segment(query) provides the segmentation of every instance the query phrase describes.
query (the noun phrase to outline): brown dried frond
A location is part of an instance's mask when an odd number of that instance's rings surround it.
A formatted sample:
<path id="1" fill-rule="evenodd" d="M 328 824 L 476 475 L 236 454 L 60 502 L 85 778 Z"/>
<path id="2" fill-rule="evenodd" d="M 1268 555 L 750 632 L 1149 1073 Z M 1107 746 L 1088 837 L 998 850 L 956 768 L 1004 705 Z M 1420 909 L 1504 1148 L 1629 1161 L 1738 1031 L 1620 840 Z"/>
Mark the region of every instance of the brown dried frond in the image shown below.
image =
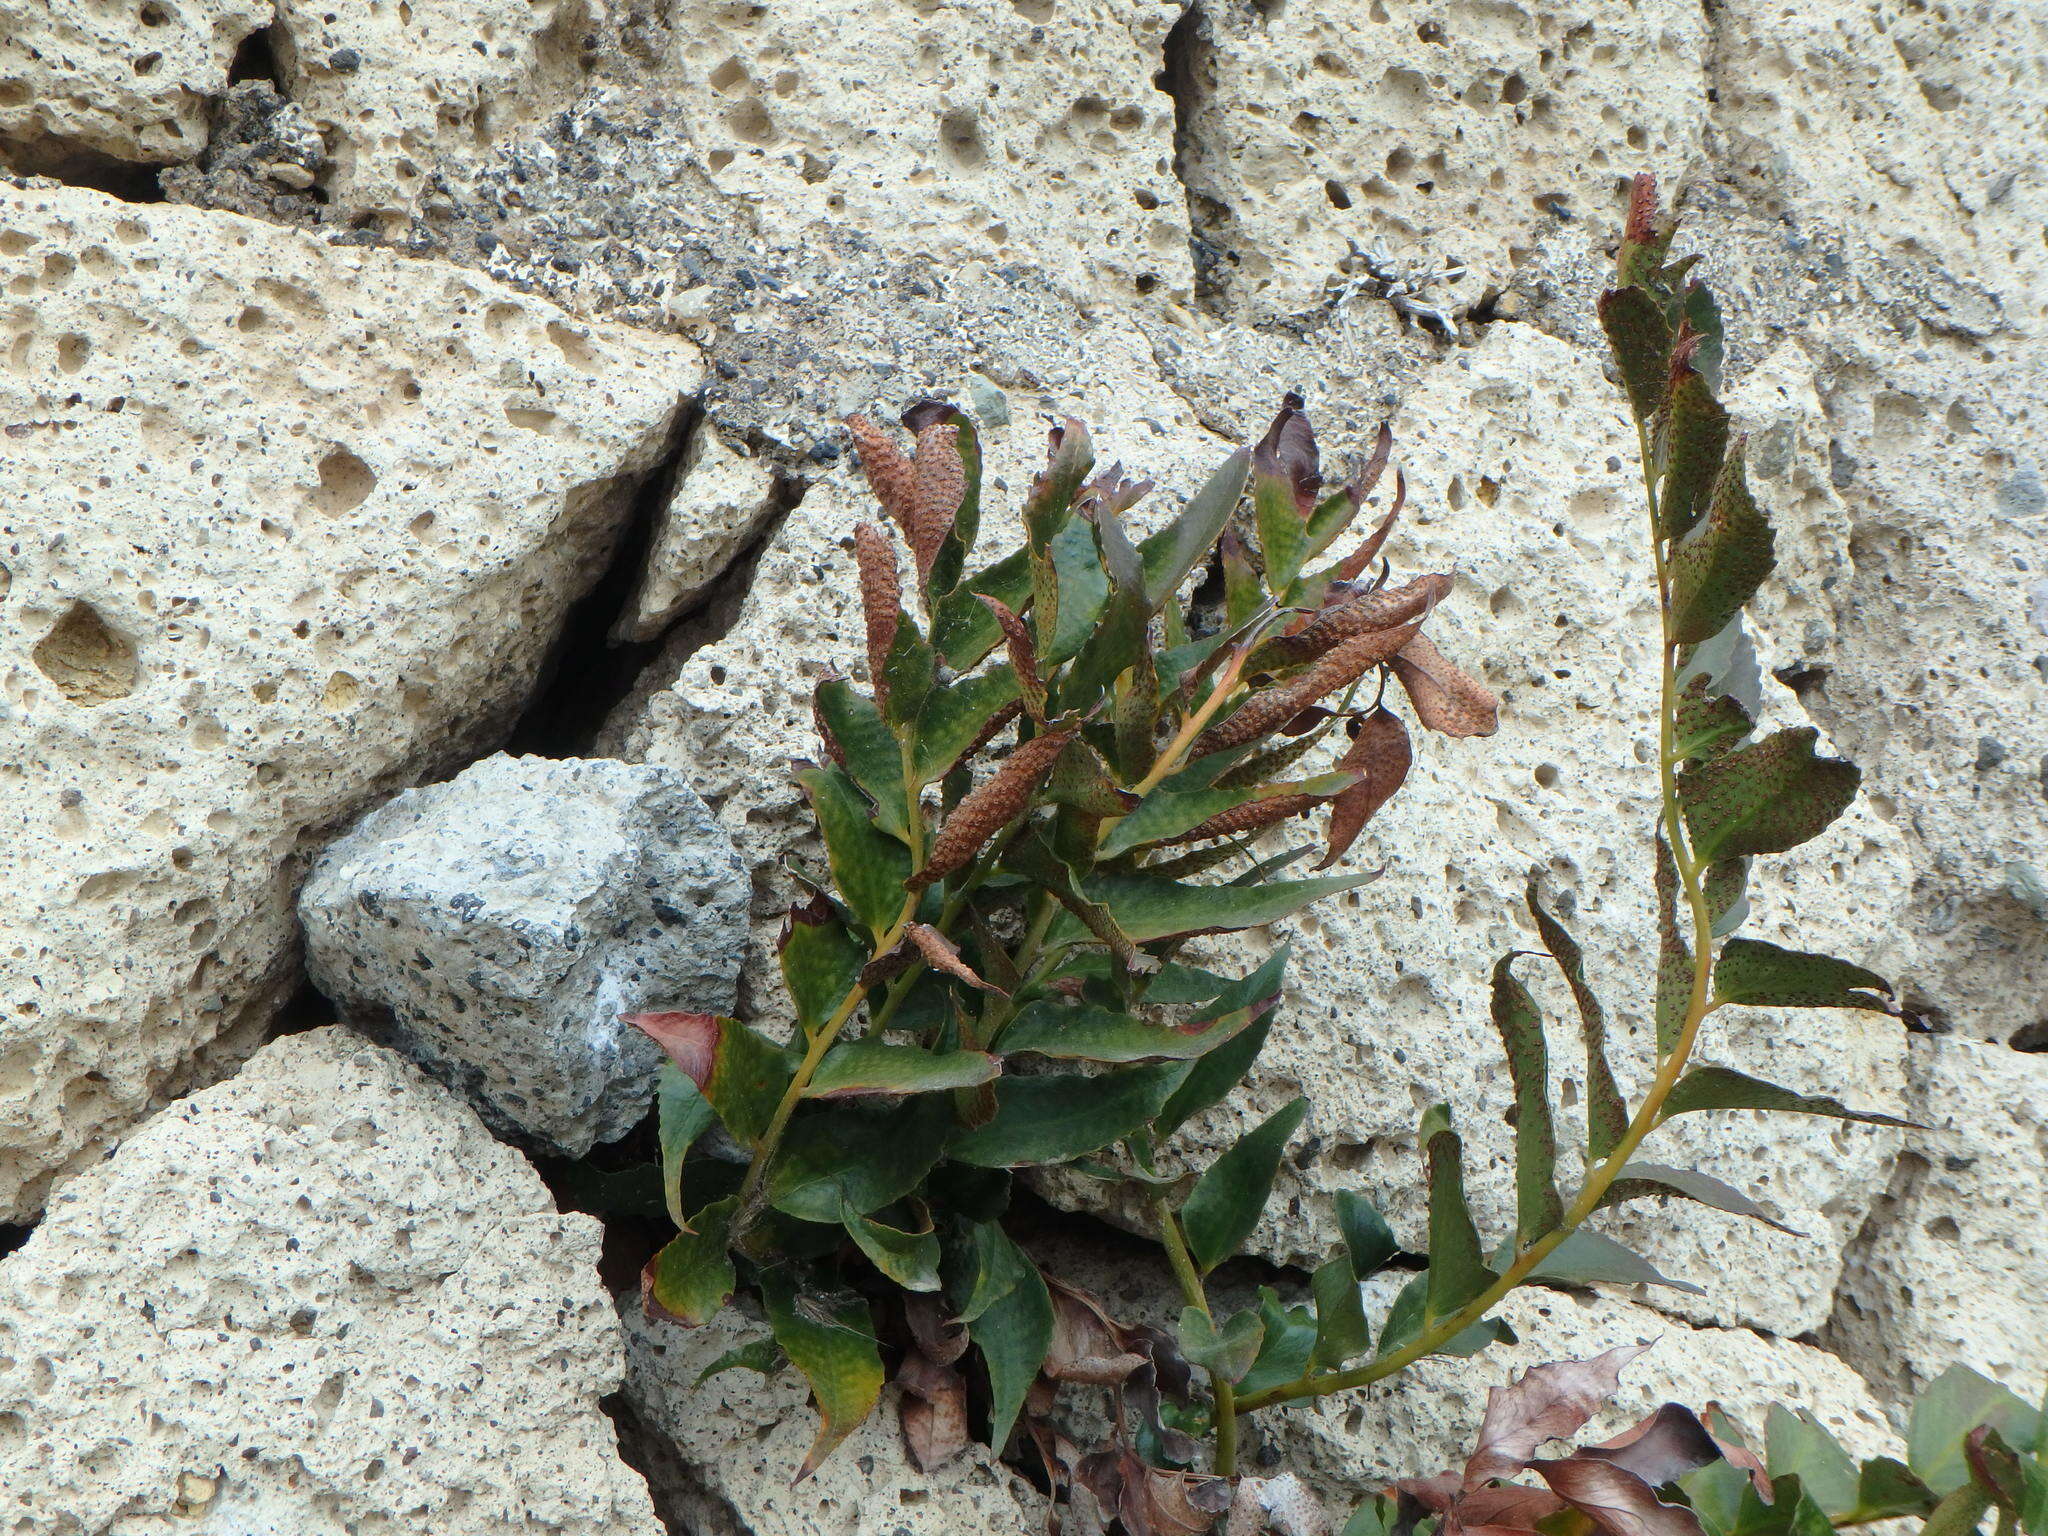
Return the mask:
<path id="1" fill-rule="evenodd" d="M 957 806 L 936 837 L 924 867 L 907 882 L 911 890 L 922 889 L 962 867 L 989 838 L 1027 807 L 1040 782 L 1078 731 L 1075 727 L 1032 738 L 1018 747 L 990 779 L 970 792 Z"/>
<path id="2" fill-rule="evenodd" d="M 921 578 L 927 577 L 963 503 L 967 485 L 965 468 L 957 446 L 958 426 L 949 422 L 935 422 L 918 433 L 913 469 L 913 497 L 905 531 Z"/>
<path id="3" fill-rule="evenodd" d="M 1490 736 L 1498 729 L 1498 699 L 1486 687 L 1445 658 L 1429 640 L 1418 634 L 1390 659 L 1390 665 L 1413 703 L 1418 720 L 1427 728 L 1455 737 Z"/>
<path id="4" fill-rule="evenodd" d="M 1195 742 L 1191 755 L 1197 757 L 1234 747 L 1262 736 L 1330 694 L 1351 685 L 1373 667 L 1385 663 L 1420 636 L 1421 618 L 1391 629 L 1361 633 L 1332 648 L 1298 677 L 1273 685 L 1249 698 L 1228 719 L 1207 731 Z"/>
<path id="5" fill-rule="evenodd" d="M 865 625 L 871 685 L 877 705 L 886 708 L 887 690 L 886 662 L 897 632 L 901 610 L 901 580 L 895 551 L 887 537 L 877 525 L 864 521 L 856 526 L 854 539 Z"/>
<path id="6" fill-rule="evenodd" d="M 1351 745 L 1336 765 L 1338 770 L 1360 774 L 1359 781 L 1338 794 L 1332 803 L 1327 852 L 1316 868 L 1326 868 L 1344 855 L 1367 823 L 1403 784 L 1412 764 L 1412 745 L 1400 718 L 1382 704 L 1359 724 Z"/>
<path id="7" fill-rule="evenodd" d="M 886 513 L 909 538 L 914 497 L 915 473 L 911 461 L 904 456 L 887 433 L 864 415 L 854 414 L 843 419 L 871 489 Z"/>

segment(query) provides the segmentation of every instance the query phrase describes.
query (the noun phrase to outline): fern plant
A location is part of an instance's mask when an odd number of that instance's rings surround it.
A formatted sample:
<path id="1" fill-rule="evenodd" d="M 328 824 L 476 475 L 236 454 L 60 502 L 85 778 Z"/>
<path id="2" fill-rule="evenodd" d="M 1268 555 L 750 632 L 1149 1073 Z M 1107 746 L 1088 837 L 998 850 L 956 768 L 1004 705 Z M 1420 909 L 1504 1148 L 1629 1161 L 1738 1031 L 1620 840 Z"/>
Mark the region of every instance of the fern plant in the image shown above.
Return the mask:
<path id="1" fill-rule="evenodd" d="M 1200 1528 L 1255 1482 L 1237 1475 L 1242 1415 L 1383 1380 L 1429 1354 L 1467 1355 L 1510 1335 L 1492 1308 L 1521 1283 L 1661 1280 L 1644 1260 L 1585 1226 L 1602 1208 L 1668 1195 L 1767 1220 L 1755 1202 L 1718 1179 L 1639 1156 L 1655 1129 L 1682 1114 L 1760 1108 L 1886 1122 L 1702 1060 L 1704 1026 L 1726 1005 L 1895 1009 L 1886 982 L 1856 964 L 1739 937 L 1749 865 L 1820 834 L 1854 797 L 1857 769 L 1817 754 L 1811 729 L 1754 738 L 1741 613 L 1772 568 L 1772 539 L 1716 394 L 1721 324 L 1641 177 L 1601 316 L 1639 433 L 1652 570 L 1661 620 L 1660 819 L 1651 833 L 1660 939 L 1649 1084 L 1631 1107 L 1610 1067 L 1605 1015 L 1572 938 L 1529 886 L 1531 918 L 1576 1000 L 1585 1053 L 1585 1174 L 1562 1194 L 1544 1026 L 1511 953 L 1493 967 L 1492 1012 L 1515 1084 L 1516 1226 L 1489 1244 L 1473 1223 L 1451 1110 L 1432 1105 L 1418 1128 L 1428 1187 L 1427 1260 L 1378 1321 L 1366 1317 L 1359 1282 L 1403 1256 L 1388 1225 L 1363 1195 L 1339 1196 L 1340 1249 L 1312 1274 L 1309 1299 L 1217 1315 L 1205 1281 L 1251 1234 L 1307 1103 L 1297 1098 L 1189 1179 L 1157 1173 L 1161 1145 L 1242 1079 L 1272 1027 L 1286 953 L 1237 978 L 1187 963 L 1186 939 L 1272 923 L 1365 877 L 1287 874 L 1311 846 L 1265 851 L 1261 836 L 1327 806 L 1321 867 L 1336 862 L 1409 772 L 1411 737 L 1387 699 L 1392 680 L 1423 727 L 1464 737 L 1495 730 L 1496 701 L 1422 634 L 1449 574 L 1392 582 L 1382 557 L 1404 493 L 1349 552 L 1331 559 L 1388 464 L 1388 432 L 1345 486 L 1326 493 L 1309 419 L 1291 395 L 1256 448 L 1232 455 L 1165 529 L 1136 541 L 1124 516 L 1151 487 L 1095 468 L 1087 430 L 1066 421 L 1024 503 L 1025 546 L 967 577 L 981 512 L 980 451 L 971 419 L 936 400 L 906 412 L 913 453 L 861 417 L 847 424 L 869 482 L 910 558 L 874 523 L 853 535 L 866 626 L 868 687 L 827 679 L 814 697 L 823 761 L 800 769 L 826 854 L 781 934 L 781 964 L 800 1030 L 786 1045 L 731 1019 L 671 1012 L 631 1016 L 668 1052 L 659 1094 L 664 1194 L 680 1233 L 648 1264 L 642 1288 L 655 1313 L 701 1322 L 744 1287 L 758 1296 L 770 1333 L 717 1365 L 801 1370 L 823 1419 L 803 1475 L 877 1404 L 893 1357 L 912 1449 L 927 1464 L 960 1448 L 975 1418 L 998 1450 L 1022 1424 L 1052 1484 L 1085 1490 L 1133 1532 Z M 1136 1188 L 1185 1292 L 1175 1336 L 1121 1325 L 1090 1297 L 1043 1275 L 1005 1228 L 1013 1173 L 1065 1163 Z M 1113 1444 L 1077 1451 L 1050 1414 L 1066 1382 L 1110 1392 Z"/>

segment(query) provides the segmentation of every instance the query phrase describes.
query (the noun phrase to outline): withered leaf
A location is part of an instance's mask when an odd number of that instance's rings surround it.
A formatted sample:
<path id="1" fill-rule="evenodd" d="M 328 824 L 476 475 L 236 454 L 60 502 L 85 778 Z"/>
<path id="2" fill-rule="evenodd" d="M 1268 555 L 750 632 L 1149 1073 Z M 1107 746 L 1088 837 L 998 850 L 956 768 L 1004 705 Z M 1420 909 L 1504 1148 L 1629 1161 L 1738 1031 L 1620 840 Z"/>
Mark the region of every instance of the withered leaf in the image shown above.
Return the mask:
<path id="1" fill-rule="evenodd" d="M 1147 1363 L 1145 1355 L 1127 1350 L 1117 1329 L 1094 1299 L 1047 1276 L 1054 1312 L 1054 1325 L 1051 1343 L 1042 1369 L 1051 1379 L 1103 1386 L 1120 1386 L 1132 1373 Z"/>
<path id="2" fill-rule="evenodd" d="M 1407 730 L 1397 715 L 1381 705 L 1359 723 L 1351 745 L 1336 766 L 1339 770 L 1361 774 L 1359 781 L 1339 794 L 1332 803 L 1327 852 L 1316 868 L 1324 868 L 1341 859 L 1373 816 L 1403 784 L 1412 764 L 1412 746 Z"/>
<path id="3" fill-rule="evenodd" d="M 1418 719 L 1425 727 L 1453 737 L 1491 736 L 1498 729 L 1498 701 L 1491 691 L 1443 657 L 1431 641 L 1419 634 L 1391 659 L 1391 666 L 1415 707 Z"/>
<path id="4" fill-rule="evenodd" d="M 1381 550 L 1404 508 L 1407 494 L 1404 473 L 1397 469 L 1394 497 L 1389 510 L 1383 519 L 1359 546 L 1330 571 L 1333 581 L 1354 582 L 1368 569 Z"/>
<path id="5" fill-rule="evenodd" d="M 965 1381 L 957 1371 L 933 1361 L 915 1349 L 906 1355 L 896 1379 L 906 1393 L 899 1412 L 907 1450 L 920 1470 L 929 1473 L 962 1452 L 971 1441 Z"/>
<path id="6" fill-rule="evenodd" d="M 961 959 L 958 947 L 931 924 L 913 922 L 906 931 L 906 936 L 928 965 L 980 989 L 1001 994 L 1002 989 L 983 979 Z"/>
<path id="7" fill-rule="evenodd" d="M 1621 1466 L 1597 1458 L 1574 1456 L 1556 1460 L 1536 1460 L 1530 1464 L 1560 1498 L 1586 1516 L 1604 1536 L 1704 1536 L 1697 1516 L 1687 1507 L 1662 1503 L 1649 1483 Z"/>
<path id="8" fill-rule="evenodd" d="M 1648 1349 L 1648 1345 L 1620 1347 L 1584 1361 L 1565 1361 L 1535 1365 L 1511 1384 L 1490 1389 L 1475 1451 L 1466 1463 L 1464 1476 L 1467 1489 L 1492 1479 L 1510 1479 L 1522 1471 L 1541 1443 L 1573 1436 L 1618 1389 L 1620 1369 Z"/>
<path id="9" fill-rule="evenodd" d="M 1675 1481 L 1723 1457 L 1736 1462 L 1730 1447 L 1718 1440 L 1691 1410 L 1677 1403 L 1667 1403 L 1639 1423 L 1600 1445 L 1581 1449 L 1579 1455 L 1607 1461 L 1628 1470 L 1653 1489 Z M 1753 1475 L 1763 1468 L 1751 1453 L 1736 1447 L 1749 1467 Z M 1761 1487 L 1766 1503 L 1771 1499 L 1767 1475 Z"/>
<path id="10" fill-rule="evenodd" d="M 905 1319 L 918 1349 L 936 1365 L 949 1366 L 958 1361 L 968 1348 L 969 1339 L 965 1326 L 950 1318 L 940 1297 L 929 1293 L 907 1292 L 902 1296 Z"/>
<path id="11" fill-rule="evenodd" d="M 684 1011 L 656 1011 L 620 1015 L 620 1020 L 638 1029 L 654 1041 L 698 1088 L 703 1088 L 711 1076 L 724 1021 L 719 1015 Z"/>

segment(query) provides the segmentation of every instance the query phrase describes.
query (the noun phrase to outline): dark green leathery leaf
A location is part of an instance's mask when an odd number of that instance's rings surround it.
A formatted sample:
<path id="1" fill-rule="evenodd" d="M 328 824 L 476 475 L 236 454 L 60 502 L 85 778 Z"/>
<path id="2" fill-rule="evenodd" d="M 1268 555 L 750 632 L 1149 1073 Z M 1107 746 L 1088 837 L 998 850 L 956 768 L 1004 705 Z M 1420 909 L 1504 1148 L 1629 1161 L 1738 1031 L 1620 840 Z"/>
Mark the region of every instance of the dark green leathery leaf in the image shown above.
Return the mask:
<path id="1" fill-rule="evenodd" d="M 905 883 L 910 873 L 909 849 L 876 829 L 871 820 L 867 802 L 845 771 L 829 766 L 800 770 L 796 777 L 808 792 L 826 847 L 834 882 L 856 917 L 878 936 L 894 922 L 905 902 Z"/>
<path id="2" fill-rule="evenodd" d="M 902 772 L 903 762 L 901 744 L 872 701 L 854 690 L 844 678 L 828 678 L 819 684 L 815 696 L 818 713 L 843 753 L 845 770 L 873 803 L 872 821 L 885 832 L 900 839 L 906 836 L 906 798 Z"/>
<path id="3" fill-rule="evenodd" d="M 1774 535 L 1769 523 L 1756 505 L 1745 480 L 1743 447 L 1738 444 L 1722 464 L 1704 526 L 1678 547 L 1671 563 L 1672 637 L 1685 644 L 1696 644 L 1714 637 L 1732 621 L 1759 588 L 1774 566 Z"/>
<path id="4" fill-rule="evenodd" d="M 1146 593 L 1154 608 L 1166 601 L 1182 581 L 1213 548 L 1241 498 L 1250 463 L 1250 450 L 1240 449 L 1229 456 L 1190 499 L 1174 523 L 1143 541 L 1139 548 Z"/>
<path id="5" fill-rule="evenodd" d="M 1589 1159 L 1596 1162 L 1607 1156 L 1625 1133 L 1629 1120 L 1628 1108 L 1616 1084 L 1606 1056 L 1607 1029 L 1604 1008 L 1585 977 L 1582 951 L 1574 938 L 1542 904 L 1533 870 L 1527 883 L 1526 902 L 1546 948 L 1565 979 L 1579 1011 L 1586 1063 L 1585 1113 Z"/>
<path id="6" fill-rule="evenodd" d="M 662 1062 L 657 1083 L 657 1117 L 664 1201 L 672 1219 L 679 1230 L 688 1230 L 690 1224 L 684 1214 L 681 1180 L 685 1156 L 701 1135 L 717 1120 L 716 1112 L 696 1084 L 671 1061 Z"/>
<path id="7" fill-rule="evenodd" d="M 1852 1109 L 1825 1095 L 1805 1095 L 1722 1067 L 1697 1065 L 1685 1074 L 1674 1087 L 1663 1108 L 1661 1120 L 1685 1113 L 1729 1109 L 1793 1112 L 1886 1126 L 1910 1126 L 1912 1122 L 1888 1115 Z"/>
<path id="8" fill-rule="evenodd" d="M 1555 1184 L 1556 1140 L 1549 1094 L 1547 1052 L 1542 1019 L 1531 996 L 1512 972 L 1513 953 L 1497 961 L 1491 983 L 1491 1018 L 1504 1046 L 1515 1091 L 1515 1131 L 1518 1240 L 1525 1246 L 1560 1223 L 1564 1209 Z"/>
<path id="9" fill-rule="evenodd" d="M 728 1249 L 731 1220 L 738 1201 L 731 1196 L 696 1212 L 691 1228 L 683 1230 L 647 1262 L 642 1274 L 642 1298 L 652 1309 L 693 1327 L 709 1321 L 730 1300 L 737 1278 Z"/>
<path id="10" fill-rule="evenodd" d="M 869 957 L 868 950 L 845 926 L 830 901 L 821 896 L 791 909 L 779 942 L 779 959 L 785 987 L 806 1035 L 813 1035 L 838 1010 L 858 983 L 860 974 Z"/>
<path id="11" fill-rule="evenodd" d="M 862 1252 L 884 1275 L 908 1291 L 935 1292 L 940 1288 L 939 1271 L 940 1248 L 937 1236 L 928 1226 L 922 1231 L 908 1231 L 889 1226 L 848 1207 L 842 1209 L 841 1222 Z"/>
<path id="12" fill-rule="evenodd" d="M 1138 942 L 1262 926 L 1289 915 L 1314 900 L 1365 884 L 1372 876 L 1337 876 L 1288 881 L 1273 881 L 1259 887 L 1199 886 L 1139 875 L 1097 875 L 1082 882 L 1083 894 L 1105 906 L 1127 937 Z M 1061 923 L 1052 936 L 1057 941 L 1079 936 Z"/>
<path id="13" fill-rule="evenodd" d="M 1716 1001 L 1766 1006 L 1851 1008 L 1884 1013 L 1896 1013 L 1889 983 L 1873 972 L 1853 963 L 1823 955 L 1794 951 L 1756 940 L 1731 939 L 1724 947 L 1713 972 Z"/>
<path id="14" fill-rule="evenodd" d="M 1065 1073 L 1026 1077 L 1006 1076 L 995 1085 L 996 1111 L 990 1121 L 957 1134 L 948 1151 L 954 1159 L 985 1168 L 1040 1165 L 1086 1155 L 1130 1134 L 1155 1116 L 1189 1069 L 1184 1063 L 1171 1062 L 1152 1066 L 1131 1067 L 1091 1077 Z"/>
<path id="15" fill-rule="evenodd" d="M 1531 1278 L 1571 1284 L 1606 1283 L 1628 1285 L 1656 1285 L 1703 1295 L 1701 1286 L 1665 1276 L 1641 1256 L 1604 1234 L 1582 1229 L 1571 1233 L 1531 1271 Z"/>
<path id="16" fill-rule="evenodd" d="M 1789 1233 L 1797 1231 L 1770 1216 L 1759 1204 L 1725 1182 L 1697 1171 L 1634 1161 L 1625 1165 L 1600 1200 L 1601 1209 L 1641 1198 L 1664 1196 L 1682 1197 L 1726 1212 L 1754 1219 Z"/>
<path id="17" fill-rule="evenodd" d="M 1372 1332 L 1364 1312 L 1359 1282 L 1349 1255 L 1338 1255 L 1318 1267 L 1311 1276 L 1311 1290 L 1315 1300 L 1317 1335 L 1311 1363 L 1317 1370 L 1337 1367 L 1372 1348 Z"/>
<path id="18" fill-rule="evenodd" d="M 1339 1191 L 1335 1197 L 1336 1217 L 1356 1279 L 1364 1280 L 1384 1266 L 1399 1253 L 1398 1243 L 1383 1215 L 1364 1197 L 1352 1191 Z"/>
<path id="19" fill-rule="evenodd" d="M 1258 1313 L 1247 1310 L 1229 1316 L 1218 1326 L 1207 1314 L 1189 1306 L 1181 1311 L 1176 1332 L 1181 1351 L 1189 1360 L 1209 1371 L 1212 1377 L 1231 1383 L 1239 1382 L 1255 1364 L 1264 1341 L 1264 1325 Z"/>
<path id="20" fill-rule="evenodd" d="M 758 1142 L 794 1072 L 796 1056 L 733 1019 L 707 1014 L 672 1011 L 622 1015 L 622 1020 L 642 1030 L 661 1047 L 675 1066 L 694 1083 L 736 1140 L 751 1144 Z"/>
<path id="21" fill-rule="evenodd" d="M 1419 1138 L 1427 1166 L 1428 1191 L 1429 1267 L 1425 1275 L 1425 1316 L 1430 1321 L 1452 1315 L 1486 1289 L 1495 1278 L 1486 1266 L 1465 1193 L 1461 1140 L 1453 1128 L 1448 1108 L 1433 1104 L 1422 1117 Z"/>
<path id="22" fill-rule="evenodd" d="M 1660 304 L 1643 288 L 1630 286 L 1604 292 L 1598 302 L 1598 315 L 1620 369 L 1636 420 L 1646 423 L 1655 417 L 1663 403 L 1669 372 L 1673 329 Z"/>
<path id="23" fill-rule="evenodd" d="M 1680 796 L 1695 859 L 1704 863 L 1737 856 L 1784 852 L 1818 835 L 1848 807 L 1860 783 L 1860 770 L 1844 760 L 1816 756 L 1813 749 L 1819 733 L 1812 727 L 1790 728 L 1682 772 L 1679 779 Z"/>
<path id="24" fill-rule="evenodd" d="M 919 1045 L 893 1043 L 871 1038 L 839 1042 L 825 1055 L 803 1095 L 808 1098 L 925 1093 L 977 1086 L 995 1079 L 1001 1066 L 988 1052 L 969 1050 L 935 1051 Z"/>
<path id="25" fill-rule="evenodd" d="M 1005 1281 L 968 1322 L 969 1338 L 982 1354 L 990 1379 L 991 1444 L 1003 1447 L 1052 1343 L 1055 1318 L 1050 1297 L 1040 1271 L 993 1222 L 978 1229 L 982 1241 L 992 1252 L 991 1271 L 1001 1274 Z"/>
<path id="26" fill-rule="evenodd" d="M 954 1116 L 946 1095 L 920 1093 L 892 1103 L 876 1104 L 857 1100 L 815 1106 L 793 1121 L 768 1181 L 769 1200 L 778 1210 L 810 1222 L 838 1222 L 847 1208 L 866 1214 L 909 1196 L 941 1158 Z"/>
<path id="27" fill-rule="evenodd" d="M 1684 367 L 1671 387 L 1662 420 L 1662 459 L 1664 476 L 1659 504 L 1660 524 L 1665 538 L 1679 539 L 1692 529 L 1708 505 L 1724 463 L 1729 435 L 1728 416 L 1699 372 Z"/>
<path id="28" fill-rule="evenodd" d="M 1224 1152 L 1197 1181 L 1181 1209 L 1180 1218 L 1190 1253 L 1204 1274 L 1235 1253 L 1252 1230 L 1267 1201 L 1287 1143 L 1307 1113 L 1308 1101 L 1298 1097 L 1245 1135 Z"/>

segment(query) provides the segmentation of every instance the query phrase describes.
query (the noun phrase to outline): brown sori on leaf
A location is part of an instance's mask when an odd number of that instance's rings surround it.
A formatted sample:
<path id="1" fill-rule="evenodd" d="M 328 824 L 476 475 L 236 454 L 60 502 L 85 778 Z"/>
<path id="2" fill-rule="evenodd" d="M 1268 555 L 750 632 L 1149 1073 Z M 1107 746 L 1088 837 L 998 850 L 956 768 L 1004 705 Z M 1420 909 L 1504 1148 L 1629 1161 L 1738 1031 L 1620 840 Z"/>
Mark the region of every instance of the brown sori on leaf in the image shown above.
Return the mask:
<path id="1" fill-rule="evenodd" d="M 1035 643 L 1029 627 L 1005 604 L 995 597 L 978 593 L 976 595 L 996 619 L 1005 637 L 1007 653 L 1018 680 L 1023 702 L 1034 720 L 1042 724 L 1045 718 L 1046 688 L 1038 672 Z"/>
<path id="2" fill-rule="evenodd" d="M 911 461 L 904 456 L 887 433 L 864 415 L 854 414 L 844 420 L 861 466 L 871 488 L 886 514 L 909 538 L 914 500 L 915 473 Z"/>
<path id="3" fill-rule="evenodd" d="M 1214 815 L 1187 832 L 1160 841 L 1158 846 L 1165 847 L 1256 831 L 1312 810 L 1329 797 L 1303 793 L 1294 793 L 1246 802 Z"/>
<path id="4" fill-rule="evenodd" d="M 1333 580 L 1356 581 L 1378 555 L 1400 515 L 1406 500 L 1405 474 L 1397 470 L 1394 497 L 1388 513 L 1353 553 L 1342 560 L 1331 572 Z"/>
<path id="5" fill-rule="evenodd" d="M 901 580 L 895 551 L 884 532 L 873 523 L 864 521 L 856 525 L 854 539 L 865 625 L 871 686 L 878 706 L 886 706 L 887 686 L 886 662 L 897 632 L 901 611 Z"/>
<path id="6" fill-rule="evenodd" d="M 924 867 L 907 882 L 911 890 L 920 890 L 960 868 L 997 831 L 1027 807 L 1036 788 L 1077 731 L 1071 728 L 1035 737 L 1019 746 L 988 781 L 977 787 L 960 802 L 936 837 Z"/>
<path id="7" fill-rule="evenodd" d="M 1338 770 L 1361 774 L 1360 781 L 1338 794 L 1332 803 L 1327 852 L 1317 867 L 1326 868 L 1344 855 L 1367 823 L 1404 782 L 1413 761 L 1410 737 L 1399 717 L 1382 705 L 1360 722 L 1351 745 L 1336 766 Z"/>
<path id="8" fill-rule="evenodd" d="M 957 444 L 958 426 L 948 422 L 935 422 L 918 433 L 913 469 L 913 496 L 906 532 L 921 580 L 927 575 L 953 526 L 966 492 L 966 474 Z"/>
<path id="9" fill-rule="evenodd" d="M 1405 648 L 1421 642 L 1421 618 L 1388 630 L 1364 632 L 1336 645 L 1299 676 L 1268 688 L 1246 700 L 1228 719 L 1204 732 L 1191 749 L 1195 757 L 1241 745 L 1271 731 L 1321 699 L 1353 683 L 1373 667 L 1390 661 Z"/>
<path id="10" fill-rule="evenodd" d="M 1639 172 L 1632 178 L 1624 239 L 1636 243 L 1648 243 L 1657 237 L 1656 223 L 1658 211 L 1656 177 L 1650 172 Z"/>
<path id="11" fill-rule="evenodd" d="M 1487 688 L 1442 656 L 1432 642 L 1419 634 L 1391 658 L 1391 667 L 1411 700 L 1419 720 L 1426 728 L 1455 737 L 1481 737 L 1493 735 L 1498 727 L 1498 699 Z"/>
<path id="12" fill-rule="evenodd" d="M 1001 994 L 1002 989 L 986 981 L 962 960 L 958 948 L 931 924 L 913 923 L 906 931 L 907 938 L 930 967 L 955 977 L 977 988 Z"/>
<path id="13" fill-rule="evenodd" d="M 1339 595 L 1325 605 L 1299 632 L 1273 640 L 1252 658 L 1252 667 L 1289 665 L 1307 661 L 1358 635 L 1384 631 L 1424 617 L 1449 594 L 1454 581 L 1447 572 L 1419 576 L 1397 588 L 1381 591 Z"/>

